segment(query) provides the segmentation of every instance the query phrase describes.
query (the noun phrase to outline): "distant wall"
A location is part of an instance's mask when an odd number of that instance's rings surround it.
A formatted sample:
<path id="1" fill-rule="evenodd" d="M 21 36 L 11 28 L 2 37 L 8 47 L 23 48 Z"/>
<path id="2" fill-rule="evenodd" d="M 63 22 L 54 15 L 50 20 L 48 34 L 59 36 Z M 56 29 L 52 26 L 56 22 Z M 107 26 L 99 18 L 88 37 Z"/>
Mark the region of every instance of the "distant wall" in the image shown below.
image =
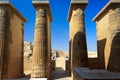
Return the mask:
<path id="1" fill-rule="evenodd" d="M 88 58 L 88 67 L 91 69 L 98 69 L 99 67 L 98 58 Z"/>

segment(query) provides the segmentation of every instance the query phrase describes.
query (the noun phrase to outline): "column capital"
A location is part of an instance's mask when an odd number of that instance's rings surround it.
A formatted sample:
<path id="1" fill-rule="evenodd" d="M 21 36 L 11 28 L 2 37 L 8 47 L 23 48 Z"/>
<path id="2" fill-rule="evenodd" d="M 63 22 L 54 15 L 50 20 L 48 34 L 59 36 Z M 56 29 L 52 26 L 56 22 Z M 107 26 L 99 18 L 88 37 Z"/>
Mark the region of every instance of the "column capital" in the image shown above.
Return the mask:
<path id="1" fill-rule="evenodd" d="M 70 8 L 69 9 L 68 16 L 67 20 L 70 22 L 72 14 L 72 9 L 73 11 L 74 6 L 79 6 L 84 9 L 88 3 L 88 0 L 71 0 Z"/>
<path id="2" fill-rule="evenodd" d="M 52 16 L 50 8 L 49 0 L 32 0 L 32 3 L 35 9 L 38 10 L 36 9 L 40 6 L 47 10 L 48 14 L 50 18 L 50 21 L 52 21 Z"/>
<path id="3" fill-rule="evenodd" d="M 11 2 L 8 0 L 0 0 L 0 4 L 5 4 Z"/>

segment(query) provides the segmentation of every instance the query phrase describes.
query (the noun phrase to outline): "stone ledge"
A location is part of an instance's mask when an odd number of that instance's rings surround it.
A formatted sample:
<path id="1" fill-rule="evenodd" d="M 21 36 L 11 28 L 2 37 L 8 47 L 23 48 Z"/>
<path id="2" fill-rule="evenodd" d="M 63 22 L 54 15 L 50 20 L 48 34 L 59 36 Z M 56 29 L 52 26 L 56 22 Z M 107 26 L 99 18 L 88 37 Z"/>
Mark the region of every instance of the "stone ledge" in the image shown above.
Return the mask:
<path id="1" fill-rule="evenodd" d="M 47 80 L 47 78 L 20 78 L 18 79 L 1 79 L 4 80 Z"/>
<path id="2" fill-rule="evenodd" d="M 8 1 L 6 0 L 6 2 L 4 1 L 0 1 L 0 5 L 3 5 L 11 7 L 15 14 L 17 14 L 17 16 L 18 16 L 25 22 L 27 22 L 27 19 L 25 18 L 24 17 L 13 5 L 9 2 L 9 0 Z"/>
<path id="3" fill-rule="evenodd" d="M 49 0 L 32 0 L 32 3 L 35 4 L 49 4 Z"/>
<path id="4" fill-rule="evenodd" d="M 9 3 L 9 0 L 0 0 L 0 4 L 7 3 Z"/>
<path id="5" fill-rule="evenodd" d="M 32 0 L 32 3 L 35 9 L 39 6 L 41 5 L 42 6 L 45 8 L 47 8 L 50 20 L 51 23 L 53 19 L 52 18 L 52 14 L 50 9 L 49 0 Z"/>
<path id="6" fill-rule="evenodd" d="M 68 13 L 67 21 L 70 22 L 72 14 L 73 6 L 76 5 L 80 5 L 86 7 L 87 3 L 88 5 L 88 0 L 71 0 L 71 1 Z"/>
<path id="7" fill-rule="evenodd" d="M 74 3 L 80 3 L 81 4 L 88 3 L 88 0 L 71 0 L 71 4 Z"/>
<path id="8" fill-rule="evenodd" d="M 111 3 L 120 3 L 120 0 L 110 0 Z"/>
<path id="9" fill-rule="evenodd" d="M 120 0 L 110 0 L 100 11 L 92 20 L 93 21 L 97 21 L 97 20 L 102 14 L 102 13 L 106 12 L 105 11 L 111 4 L 118 3 L 120 4 Z"/>
<path id="10" fill-rule="evenodd" d="M 110 71 L 102 70 L 91 70 L 88 68 L 74 68 L 74 79 L 79 80 L 81 79 L 86 80 L 94 80 L 92 79 L 99 80 L 104 80 L 102 79 L 107 80 L 113 80 L 114 79 L 115 80 L 120 79 L 120 73 L 108 72 Z"/>

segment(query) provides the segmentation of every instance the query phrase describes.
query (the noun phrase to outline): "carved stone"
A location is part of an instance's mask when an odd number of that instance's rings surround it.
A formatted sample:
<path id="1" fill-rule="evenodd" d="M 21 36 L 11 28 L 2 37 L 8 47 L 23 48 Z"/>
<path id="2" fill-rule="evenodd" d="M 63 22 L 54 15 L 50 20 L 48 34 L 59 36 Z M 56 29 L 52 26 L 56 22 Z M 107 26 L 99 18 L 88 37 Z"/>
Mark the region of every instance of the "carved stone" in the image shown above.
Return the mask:
<path id="1" fill-rule="evenodd" d="M 110 32 L 108 39 L 109 37 L 110 44 L 111 44 L 109 56 L 109 60 L 107 59 L 106 59 L 108 63 L 107 64 L 107 70 L 115 72 L 120 72 L 120 52 L 119 54 L 120 46 L 120 8 L 116 8 L 115 10 L 109 12 L 109 34 Z"/>
<path id="2" fill-rule="evenodd" d="M 73 7 L 72 14 L 70 22 L 70 47 L 69 45 L 70 49 L 70 54 L 69 52 L 70 56 L 70 60 L 71 66 L 72 71 L 74 67 L 88 67 L 88 63 L 87 59 L 88 60 L 87 56 L 87 52 L 86 37 L 85 31 L 84 20 L 84 7 L 81 5 L 82 6 L 78 5 L 74 5 Z"/>
<path id="3" fill-rule="evenodd" d="M 98 62 L 100 65 L 99 69 L 100 67 L 100 69 L 104 69 L 114 72 L 120 72 L 120 1 L 118 0 L 110 0 L 101 11 L 97 14 L 93 20 L 96 21 L 97 25 L 97 37 L 98 35 L 97 39 L 98 43 L 97 41 L 98 48 L 97 46 L 98 50 L 97 48 L 98 52 Z"/>
<path id="4" fill-rule="evenodd" d="M 3 64 L 5 64 L 5 62 L 3 63 L 3 59 L 4 47 L 5 35 L 7 24 L 7 15 L 8 17 L 6 9 L 2 6 L 0 6 L 0 80 L 2 77 L 2 73 L 6 74 L 7 72 L 7 64 L 4 70 L 3 67 L 5 66 Z"/>
<path id="5" fill-rule="evenodd" d="M 48 46 L 47 43 L 47 14 L 46 9 L 42 8 L 43 7 L 39 7 L 37 8 L 36 17 L 36 26 L 35 30 L 34 43 L 33 53 L 33 57 L 32 61 L 33 61 L 32 73 L 31 77 L 37 78 L 41 78 L 46 77 L 46 67 L 44 66 L 46 66 L 45 62 L 47 62 L 45 60 L 46 56 L 45 56 L 47 53 Z"/>

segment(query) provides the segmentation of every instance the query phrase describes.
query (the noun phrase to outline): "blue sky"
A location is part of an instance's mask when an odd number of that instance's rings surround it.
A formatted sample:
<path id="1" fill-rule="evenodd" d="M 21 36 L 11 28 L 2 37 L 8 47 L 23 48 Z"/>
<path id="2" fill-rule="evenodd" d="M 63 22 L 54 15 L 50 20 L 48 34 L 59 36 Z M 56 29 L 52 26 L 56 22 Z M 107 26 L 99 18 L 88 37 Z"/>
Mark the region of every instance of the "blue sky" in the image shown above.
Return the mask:
<path id="1" fill-rule="evenodd" d="M 52 49 L 55 50 L 60 50 L 67 51 L 68 53 L 69 49 L 69 23 L 67 21 L 67 17 L 70 4 L 70 1 L 72 0 L 50 0 L 50 6 L 52 14 L 53 20 L 51 24 L 51 29 Z M 85 24 L 87 41 L 87 45 L 88 51 L 97 51 L 97 47 L 96 32 L 96 26 L 95 22 L 92 22 L 92 20 L 96 15 L 104 6 L 109 0 L 89 0 L 89 2 L 86 8 L 85 13 Z M 32 4 L 32 0 L 10 0 L 14 7 L 29 21 L 25 23 L 24 32 L 24 39 L 25 41 L 29 41 L 33 42 L 34 38 L 35 19 L 35 10 Z"/>

